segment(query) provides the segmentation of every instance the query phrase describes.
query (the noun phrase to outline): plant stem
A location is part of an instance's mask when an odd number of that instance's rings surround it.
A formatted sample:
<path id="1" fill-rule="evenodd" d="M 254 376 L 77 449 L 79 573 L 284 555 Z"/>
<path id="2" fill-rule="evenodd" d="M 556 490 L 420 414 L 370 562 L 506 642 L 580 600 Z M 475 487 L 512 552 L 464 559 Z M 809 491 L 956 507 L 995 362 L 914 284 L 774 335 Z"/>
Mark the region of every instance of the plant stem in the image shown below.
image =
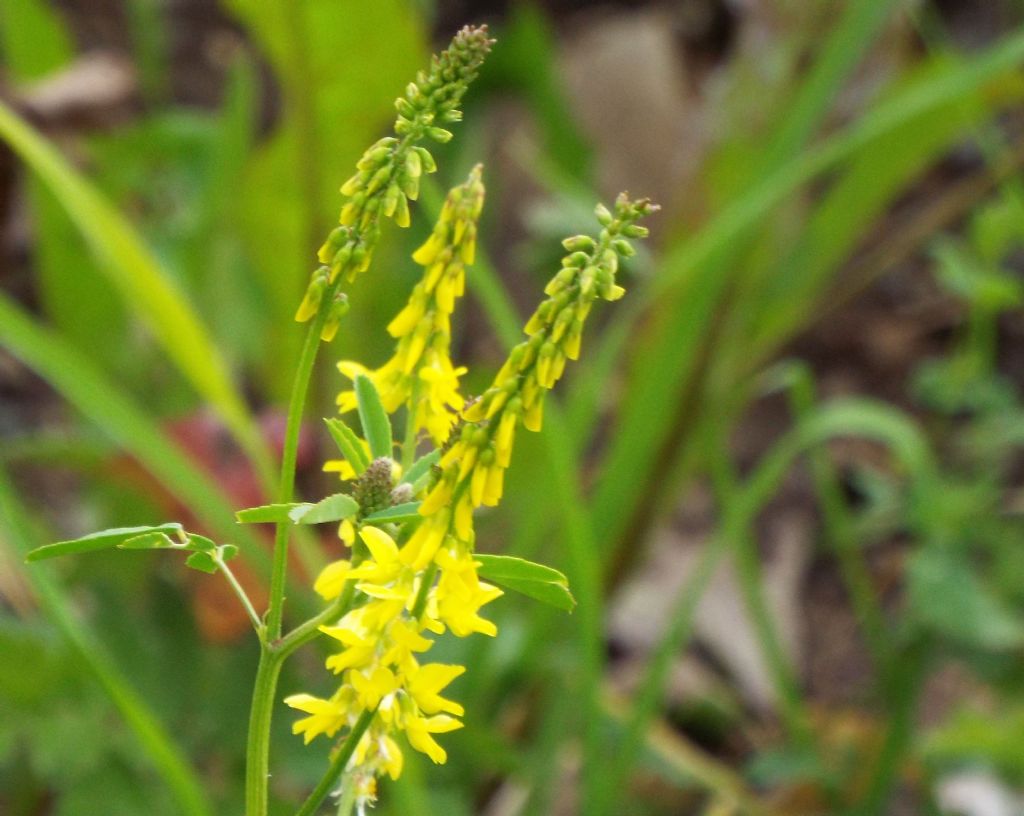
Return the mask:
<path id="1" fill-rule="evenodd" d="M 299 433 L 309 384 L 320 344 L 320 336 L 336 292 L 340 284 L 340 277 L 324 291 L 318 311 L 308 329 L 297 366 L 289 403 L 277 500 L 282 503 L 290 502 L 293 495 Z M 287 522 L 279 522 L 276 527 L 267 617 L 267 639 L 272 640 L 280 637 L 282 624 L 289 535 L 291 525 Z"/>
<path id="2" fill-rule="evenodd" d="M 219 568 L 243 606 L 258 636 L 263 640 L 264 630 L 264 624 L 253 606 L 249 597 L 233 572 L 217 551 L 214 558 Z"/>
<path id="3" fill-rule="evenodd" d="M 278 523 L 276 528 L 266 624 L 261 633 L 261 654 L 254 686 L 248 733 L 246 770 L 246 816 L 266 816 L 268 800 L 269 756 L 270 731 L 277 683 L 286 653 L 273 645 L 281 634 L 287 566 L 290 523 Z M 280 502 L 289 502 L 293 496 L 299 433 L 309 384 L 320 344 L 320 335 L 341 280 L 340 274 L 323 294 L 318 311 L 308 330 L 296 370 L 289 404 L 282 457 L 278 496 Z"/>
<path id="4" fill-rule="evenodd" d="M 363 712 L 333 759 L 327 771 L 300 809 L 296 812 L 295 816 L 313 816 L 319 806 L 327 796 L 339 777 L 345 769 L 360 740 L 376 714 L 376 708 Z"/>
<path id="5" fill-rule="evenodd" d="M 410 397 L 406 407 L 405 433 L 402 445 L 401 464 L 403 477 L 415 460 L 416 448 L 416 404 L 419 398 L 419 382 L 418 376 L 412 387 Z"/>
<path id="6" fill-rule="evenodd" d="M 254 687 L 247 743 L 246 774 L 246 816 L 266 816 L 268 803 L 269 756 L 270 732 L 277 684 L 284 658 L 263 642 Z"/>
<path id="7" fill-rule="evenodd" d="M 337 816 L 351 816 L 352 811 L 355 803 L 355 790 L 354 786 L 348 783 L 351 778 L 347 773 L 342 782 L 341 794 L 339 797 L 339 803 L 337 812 Z"/>

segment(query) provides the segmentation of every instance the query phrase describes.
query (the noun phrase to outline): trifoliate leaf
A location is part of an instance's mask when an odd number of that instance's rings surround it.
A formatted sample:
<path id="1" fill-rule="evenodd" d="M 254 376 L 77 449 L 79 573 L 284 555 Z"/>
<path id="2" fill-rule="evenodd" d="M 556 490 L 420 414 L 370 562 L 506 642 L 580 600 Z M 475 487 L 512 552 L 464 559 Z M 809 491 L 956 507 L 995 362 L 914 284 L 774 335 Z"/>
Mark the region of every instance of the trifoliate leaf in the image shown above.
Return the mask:
<path id="1" fill-rule="evenodd" d="M 365 437 L 370 446 L 371 453 L 374 458 L 391 457 L 393 446 L 391 424 L 380 397 L 372 381 L 364 375 L 360 374 L 355 378 L 354 385 L 358 406 L 358 410 Z"/>
<path id="2" fill-rule="evenodd" d="M 366 516 L 362 521 L 377 523 L 394 523 L 398 524 L 422 518 L 418 512 L 421 502 L 407 502 L 390 507 Z"/>
<path id="3" fill-rule="evenodd" d="M 356 434 L 343 420 L 336 418 L 327 418 L 325 422 L 334 441 L 342 454 L 352 467 L 358 477 L 369 467 L 369 460 L 364 450 L 362 441 Z"/>
<path id="4" fill-rule="evenodd" d="M 291 521 L 289 513 L 296 508 L 306 506 L 301 503 L 286 503 L 282 504 L 270 504 L 236 511 L 236 520 L 240 523 L 283 523 Z"/>
<path id="5" fill-rule="evenodd" d="M 473 559 L 480 563 L 479 574 L 482 578 L 504 587 L 549 604 L 564 611 L 571 611 L 577 604 L 568 587 L 568 581 L 565 575 L 555 569 L 523 559 L 510 556 L 488 555 L 475 554 Z"/>
<path id="6" fill-rule="evenodd" d="M 73 554 L 111 548 L 145 534 L 155 534 L 174 535 L 183 531 L 181 523 L 169 523 L 163 525 L 113 528 L 91 534 L 80 538 L 58 542 L 37 548 L 28 553 L 26 557 L 27 563 L 69 554 Z"/>
<path id="7" fill-rule="evenodd" d="M 288 515 L 295 524 L 313 524 L 339 521 L 353 517 L 359 510 L 359 504 L 349 495 L 338 493 L 330 496 L 314 504 L 301 504 L 293 508 Z"/>

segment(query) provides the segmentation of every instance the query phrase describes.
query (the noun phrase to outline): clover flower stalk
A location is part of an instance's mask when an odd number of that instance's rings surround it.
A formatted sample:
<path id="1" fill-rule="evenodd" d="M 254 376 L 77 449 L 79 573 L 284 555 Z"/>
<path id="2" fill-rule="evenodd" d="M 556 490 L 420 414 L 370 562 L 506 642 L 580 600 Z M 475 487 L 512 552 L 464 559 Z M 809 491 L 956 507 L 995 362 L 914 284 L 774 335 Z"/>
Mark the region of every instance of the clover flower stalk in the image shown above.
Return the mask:
<path id="1" fill-rule="evenodd" d="M 443 764 L 448 755 L 438 736 L 462 727 L 463 708 L 446 690 L 467 668 L 428 659 L 438 636 L 498 635 L 497 626 L 480 612 L 504 592 L 498 585 L 571 609 L 574 603 L 563 574 L 519 558 L 475 553 L 474 510 L 499 503 L 518 427 L 540 430 L 545 396 L 579 354 L 584 324 L 595 300 L 617 300 L 625 291 L 615 282 L 620 259 L 634 253 L 628 239 L 647 235 L 636 222 L 656 208 L 648 201 L 619 196 L 613 211 L 598 205 L 599 236 L 566 238 L 567 255 L 525 328 L 527 339 L 513 349 L 488 390 L 469 403 L 459 394 L 462 369 L 451 362 L 451 315 L 465 288 L 466 267 L 473 263 L 484 191 L 480 166 L 450 192 L 429 238 L 412 256 L 424 270 L 406 305 L 387 327 L 396 342 L 393 357 L 375 371 L 347 361 L 340 368 L 355 384 L 338 399 L 342 411 L 357 408 L 364 439 L 337 417 L 326 422 L 344 458 L 337 466 L 343 489 L 315 503 L 292 502 L 298 435 L 310 379 L 320 343 L 333 337 L 348 303 L 341 287 L 369 269 L 385 217 L 407 227 L 422 174 L 436 169 L 430 152 L 418 143 L 427 137 L 443 143 L 453 135 L 442 126 L 461 119 L 459 103 L 492 44 L 485 27 L 464 28 L 398 100 L 394 134 L 373 145 L 358 162 L 356 172 L 341 188 L 346 198 L 337 227 L 318 252 L 322 265 L 314 274 L 295 318 L 311 322 L 295 372 L 283 447 L 278 503 L 238 511 L 238 522 L 276 524 L 267 612 L 261 617 L 226 563 L 238 549 L 186 531 L 180 523 L 113 529 L 35 549 L 27 560 L 105 548 L 180 550 L 189 553 L 185 565 L 206 572 L 222 572 L 246 609 L 261 644 L 248 731 L 245 791 L 245 816 L 267 816 L 271 722 L 282 664 L 300 647 L 323 634 L 336 647 L 324 665 L 338 681 L 329 697 L 292 693 L 284 702 L 304 714 L 292 727 L 308 743 L 321 735 L 334 742 L 329 767 L 295 816 L 312 816 L 341 777 L 340 814 L 363 813 L 375 802 L 379 779 L 400 777 L 408 748 Z M 349 554 L 326 565 L 312 587 L 326 604 L 319 613 L 285 633 L 282 627 L 288 548 L 292 525 L 334 523 Z M 395 460 L 391 415 L 405 409 L 406 429 L 399 462 Z M 417 460 L 422 431 L 436 447 Z"/>
<path id="2" fill-rule="evenodd" d="M 448 48 L 432 60 L 428 71 L 419 73 L 396 102 L 397 114 L 393 134 L 370 147 L 357 163 L 356 173 L 342 187 L 346 200 L 339 217 L 340 225 L 330 234 L 317 255 L 322 265 L 315 271 L 295 317 L 301 322 L 312 321 L 297 365 L 289 406 L 278 491 L 279 501 L 289 502 L 293 493 L 299 429 L 320 340 L 332 339 L 349 304 L 340 287 L 368 269 L 380 235 L 380 218 L 392 218 L 401 226 L 409 224 L 409 201 L 417 197 L 421 175 L 437 169 L 430 151 L 418 144 L 428 138 L 443 144 L 453 135 L 443 126 L 461 119 L 460 101 L 492 45 L 486 27 L 466 27 L 457 33 Z M 278 523 L 275 538 L 267 614 L 260 635 L 261 649 L 250 718 L 246 778 L 246 816 L 265 816 L 268 804 L 269 731 L 277 682 L 284 656 L 274 645 L 281 636 L 289 533 L 287 523 Z"/>
<path id="3" fill-rule="evenodd" d="M 462 705 L 442 695 L 446 688 L 466 667 L 425 661 L 438 635 L 498 635 L 495 624 L 481 615 L 481 609 L 503 592 L 481 578 L 474 548 L 473 509 L 500 501 L 505 469 L 509 466 L 516 427 L 540 430 L 544 395 L 561 377 L 567 360 L 578 358 L 584 322 L 595 299 L 617 300 L 625 291 L 614 282 L 620 258 L 634 253 L 627 239 L 647 234 L 636 222 L 655 208 L 646 200 L 634 202 L 621 195 L 613 212 L 599 206 L 597 213 L 602 226 L 598 239 L 578 235 L 565 241 L 569 254 L 526 327 L 528 339 L 513 350 L 489 389 L 461 412 L 461 431 L 449 441 L 448 426 L 440 427 L 440 442 L 451 441 L 434 477 L 420 487 L 416 498 L 423 499 L 413 517 L 398 524 L 378 526 L 362 511 L 353 525 L 342 528 L 341 537 L 352 549 L 352 557 L 327 565 L 314 587 L 330 603 L 349 591 L 354 603 L 337 619 L 319 628 L 339 646 L 325 664 L 341 680 L 335 692 L 325 699 L 302 693 L 286 697 L 286 704 L 305 714 L 292 728 L 308 742 L 318 736 L 345 735 L 341 745 L 350 747 L 343 770 L 358 814 L 374 802 L 379 777 L 397 778 L 402 771 L 404 743 L 441 764 L 448 755 L 435 736 L 461 727 Z M 463 242 L 478 216 L 483 194 L 477 168 L 467 183 L 451 193 L 437 227 L 415 257 L 427 270 L 390 330 L 400 338 L 395 357 L 375 373 L 343 366 L 352 377 L 369 377 L 382 386 L 382 403 L 388 412 L 397 411 L 415 392 L 409 383 L 434 363 L 426 352 L 436 329 L 446 352 L 448 319 L 457 294 L 461 294 L 463 268 L 452 259 L 472 260 Z M 401 468 L 386 459 L 374 462 L 376 480 L 401 478 Z M 388 482 L 382 494 L 407 503 L 412 487 Z M 352 484 L 353 495 L 364 491 L 370 467 Z M 398 394 L 384 401 L 388 388 Z M 445 295 L 441 280 L 451 280 Z M 356 396 L 342 395 L 345 405 Z"/>

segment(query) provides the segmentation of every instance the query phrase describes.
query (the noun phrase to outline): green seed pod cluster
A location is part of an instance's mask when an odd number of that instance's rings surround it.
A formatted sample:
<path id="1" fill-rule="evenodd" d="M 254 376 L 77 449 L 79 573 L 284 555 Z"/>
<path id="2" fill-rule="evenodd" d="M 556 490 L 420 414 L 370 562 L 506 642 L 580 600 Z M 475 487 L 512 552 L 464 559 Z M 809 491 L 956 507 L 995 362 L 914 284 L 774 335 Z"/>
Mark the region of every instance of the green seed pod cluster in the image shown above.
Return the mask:
<path id="1" fill-rule="evenodd" d="M 393 474 L 394 462 L 388 458 L 379 458 L 374 460 L 356 482 L 353 488 L 353 497 L 358 503 L 364 515 L 369 515 L 380 510 L 386 509 L 392 505 L 391 495 L 394 488 L 394 478 Z"/>
<path id="2" fill-rule="evenodd" d="M 584 323 L 594 301 L 599 298 L 610 301 L 618 300 L 626 291 L 615 282 L 620 257 L 630 257 L 635 251 L 627 238 L 645 238 L 649 230 L 634 223 L 657 209 L 647 198 L 632 202 L 624 193 L 616 201 L 614 214 L 601 204 L 595 211 L 602 228 L 597 239 L 582 234 L 565 239 L 563 245 L 570 254 L 563 258 L 562 267 L 545 288 L 546 299 L 540 303 L 523 330 L 530 338 L 515 347 L 491 387 L 463 416 L 469 421 L 498 420 L 511 411 L 520 417 L 529 430 L 540 430 L 544 395 L 561 378 L 567 360 L 578 359 Z"/>
<path id="3" fill-rule="evenodd" d="M 447 49 L 433 58 L 429 71 L 420 72 L 396 101 L 398 114 L 394 127 L 395 135 L 383 138 L 369 148 L 358 161 L 356 173 L 342 185 L 341 191 L 348 199 L 341 210 L 340 225 L 332 231 L 318 253 L 321 268 L 314 272 L 310 285 L 296 315 L 298 321 L 305 322 L 317 314 L 325 291 L 340 275 L 350 281 L 369 267 L 380 233 L 381 217 L 392 218 L 402 228 L 409 225 L 409 201 L 418 198 L 421 174 L 435 172 L 436 165 L 430 152 L 418 143 L 428 138 L 441 143 L 448 141 L 453 135 L 441 125 L 459 121 L 462 115 L 458 106 L 469 84 L 475 77 L 492 44 L 486 26 L 466 27 L 458 32 Z"/>

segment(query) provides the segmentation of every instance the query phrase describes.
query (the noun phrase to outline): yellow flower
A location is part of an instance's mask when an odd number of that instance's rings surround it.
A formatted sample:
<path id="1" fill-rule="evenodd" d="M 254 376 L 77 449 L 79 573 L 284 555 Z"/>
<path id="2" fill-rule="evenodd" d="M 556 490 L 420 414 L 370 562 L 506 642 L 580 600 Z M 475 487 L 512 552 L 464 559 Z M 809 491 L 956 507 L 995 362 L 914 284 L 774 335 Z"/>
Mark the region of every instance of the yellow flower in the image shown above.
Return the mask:
<path id="1" fill-rule="evenodd" d="M 463 727 L 463 723 L 449 716 L 443 714 L 427 718 L 416 716 L 408 718 L 405 724 L 406 737 L 413 748 L 425 754 L 436 764 L 444 764 L 447 759 L 447 752 L 433 739 L 432 734 L 449 732 Z"/>
<path id="2" fill-rule="evenodd" d="M 340 595 L 350 575 L 351 566 L 349 560 L 338 560 L 327 565 L 321 572 L 314 584 L 314 590 L 326 600 L 332 600 Z"/>
<path id="3" fill-rule="evenodd" d="M 464 710 L 461 705 L 440 696 L 440 691 L 456 678 L 465 672 L 465 666 L 433 663 L 418 667 L 406 680 L 405 687 L 421 711 L 427 714 L 436 714 L 442 712 L 462 717 Z"/>
<path id="4" fill-rule="evenodd" d="M 304 743 L 307 744 L 320 734 L 325 734 L 332 738 L 347 722 L 347 706 L 335 698 L 326 700 L 306 694 L 295 694 L 285 698 L 284 703 L 290 707 L 311 715 L 292 724 L 292 733 L 303 735 Z"/>

